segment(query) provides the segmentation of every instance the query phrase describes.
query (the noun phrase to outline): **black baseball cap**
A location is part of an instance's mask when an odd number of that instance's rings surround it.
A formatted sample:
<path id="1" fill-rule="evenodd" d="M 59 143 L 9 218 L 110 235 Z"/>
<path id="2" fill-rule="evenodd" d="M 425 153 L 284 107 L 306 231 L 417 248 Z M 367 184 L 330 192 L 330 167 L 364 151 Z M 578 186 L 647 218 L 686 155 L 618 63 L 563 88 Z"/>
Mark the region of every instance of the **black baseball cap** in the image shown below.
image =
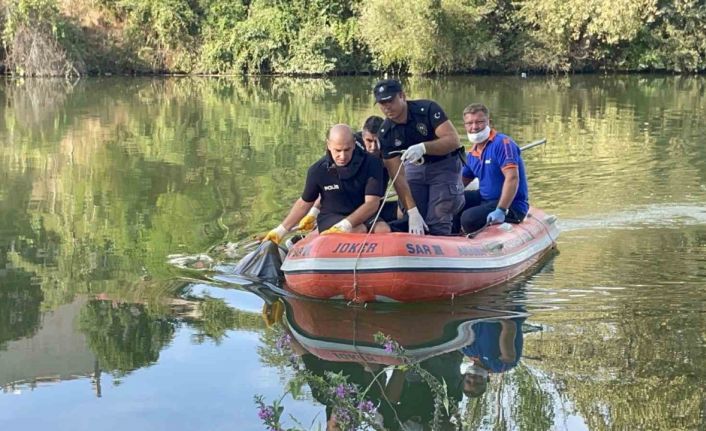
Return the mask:
<path id="1" fill-rule="evenodd" d="M 374 94 L 376 103 L 389 100 L 393 98 L 397 94 L 403 91 L 402 86 L 398 80 L 392 79 L 380 80 L 374 87 Z"/>

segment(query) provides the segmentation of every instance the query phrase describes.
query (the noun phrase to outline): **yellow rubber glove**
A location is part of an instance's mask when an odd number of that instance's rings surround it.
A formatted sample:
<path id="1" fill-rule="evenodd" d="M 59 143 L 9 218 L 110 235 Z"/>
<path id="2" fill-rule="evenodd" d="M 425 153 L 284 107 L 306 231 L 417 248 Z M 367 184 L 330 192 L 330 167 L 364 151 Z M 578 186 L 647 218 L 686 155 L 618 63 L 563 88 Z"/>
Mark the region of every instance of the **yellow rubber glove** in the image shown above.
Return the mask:
<path id="1" fill-rule="evenodd" d="M 301 219 L 298 225 L 298 229 L 302 231 L 309 231 L 313 230 L 316 226 L 316 220 L 320 211 L 317 207 L 313 207 L 309 210 L 308 214 Z"/>
<path id="2" fill-rule="evenodd" d="M 337 233 L 348 233 L 352 231 L 352 227 L 351 223 L 346 219 L 344 219 L 339 222 L 327 230 L 322 233 L 322 235 Z"/>
<path id="3" fill-rule="evenodd" d="M 281 323 L 284 310 L 284 306 L 280 299 L 271 304 L 263 303 L 262 314 L 263 319 L 268 327 L 270 327 L 276 323 Z"/>
<path id="4" fill-rule="evenodd" d="M 338 228 L 335 226 L 332 227 L 321 233 L 321 235 L 325 235 L 337 233 L 344 233 L 346 232 L 339 228 Z"/>
<path id="5" fill-rule="evenodd" d="M 273 242 L 279 244 L 284 236 L 287 232 L 287 229 L 280 225 L 270 231 L 263 239 L 264 242 L 268 240 Z"/>

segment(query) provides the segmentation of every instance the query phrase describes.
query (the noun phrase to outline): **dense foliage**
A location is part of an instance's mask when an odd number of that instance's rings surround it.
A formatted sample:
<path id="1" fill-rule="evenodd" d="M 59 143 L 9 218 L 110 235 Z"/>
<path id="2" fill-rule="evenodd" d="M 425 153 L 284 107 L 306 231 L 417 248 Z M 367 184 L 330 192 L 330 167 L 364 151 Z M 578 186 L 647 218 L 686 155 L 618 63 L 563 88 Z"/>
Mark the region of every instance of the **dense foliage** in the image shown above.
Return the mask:
<path id="1" fill-rule="evenodd" d="M 706 42 L 702 36 L 706 19 L 706 3 L 698 0 L 540 0 L 532 2 L 513 2 L 509 0 L 421 0 L 413 3 L 395 0 L 8 0 L 0 15 L 3 49 L 0 58 L 8 72 L 23 75 L 65 75 L 85 73 L 146 73 L 165 72 L 184 73 L 321 75 L 392 71 L 418 74 L 463 72 L 487 70 L 505 72 L 524 70 L 555 72 L 610 70 L 697 72 L 706 71 Z"/>

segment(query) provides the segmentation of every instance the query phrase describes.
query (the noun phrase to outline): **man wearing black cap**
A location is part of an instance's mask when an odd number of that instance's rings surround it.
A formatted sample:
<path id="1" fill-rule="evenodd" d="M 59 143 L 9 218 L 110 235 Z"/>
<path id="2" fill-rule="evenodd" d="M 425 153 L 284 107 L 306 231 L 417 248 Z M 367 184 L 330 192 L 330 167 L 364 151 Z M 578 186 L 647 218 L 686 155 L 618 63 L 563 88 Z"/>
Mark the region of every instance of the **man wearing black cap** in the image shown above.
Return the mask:
<path id="1" fill-rule="evenodd" d="M 400 199 L 407 211 L 410 233 L 423 235 L 426 228 L 433 235 L 451 235 L 454 215 L 463 207 L 463 186 L 460 173 L 462 164 L 459 155 L 461 144 L 458 134 L 441 107 L 436 102 L 429 100 L 407 100 L 401 85 L 397 80 L 390 79 L 379 81 L 374 88 L 375 99 L 386 118 L 380 129 L 378 136 L 385 165 L 392 179 L 399 172 L 394 185 Z M 405 162 L 404 168 L 399 167 Z"/>

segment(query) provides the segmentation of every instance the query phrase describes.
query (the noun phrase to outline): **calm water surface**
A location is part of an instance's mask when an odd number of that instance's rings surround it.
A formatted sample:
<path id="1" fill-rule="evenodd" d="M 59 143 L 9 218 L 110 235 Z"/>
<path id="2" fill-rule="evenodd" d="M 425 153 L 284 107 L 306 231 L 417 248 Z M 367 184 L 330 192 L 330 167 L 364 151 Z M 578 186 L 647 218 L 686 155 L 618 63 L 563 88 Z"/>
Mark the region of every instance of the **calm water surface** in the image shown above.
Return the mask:
<path id="1" fill-rule="evenodd" d="M 410 97 L 437 99 L 461 133 L 461 110 L 473 100 L 488 103 L 496 127 L 523 143 L 545 136 L 549 144 L 525 152 L 532 204 L 558 216 L 562 230 L 556 254 L 516 282 L 450 304 L 357 308 L 288 299 L 284 321 L 268 326 L 262 316 L 263 305 L 277 297 L 252 293 L 259 287 L 231 277 L 170 265 L 167 255 L 204 253 L 220 242 L 240 242 L 277 224 L 301 190 L 307 166 L 322 154 L 324 130 L 337 121 L 358 125 L 376 111 L 368 91 L 374 78 L 308 79 L 87 79 L 74 84 L 50 80 L 4 81 L 0 86 L 0 259 L 0 428 L 31 430 L 192 429 L 263 430 L 253 398 L 259 394 L 269 401 L 279 399 L 299 373 L 288 355 L 295 353 L 299 366 L 314 372 L 341 371 L 353 380 L 361 365 L 336 362 L 364 351 L 385 363 L 395 360 L 371 339 L 377 330 L 391 336 L 431 369 L 456 369 L 466 349 L 497 344 L 501 328 L 514 327 L 520 359 L 491 376 L 486 392 L 475 399 L 460 399 L 462 421 L 467 429 L 567 430 L 649 429 L 704 430 L 706 370 L 706 110 L 706 79 L 651 76 L 581 76 L 568 78 L 463 77 L 409 80 L 405 84 Z M 285 425 L 317 429 L 325 422 L 326 408 L 305 384 L 301 395 L 283 397 Z M 402 422 L 423 421 L 433 409 L 412 375 L 405 378 L 405 397 L 397 412 Z M 281 350 L 287 332 L 301 341 Z"/>

